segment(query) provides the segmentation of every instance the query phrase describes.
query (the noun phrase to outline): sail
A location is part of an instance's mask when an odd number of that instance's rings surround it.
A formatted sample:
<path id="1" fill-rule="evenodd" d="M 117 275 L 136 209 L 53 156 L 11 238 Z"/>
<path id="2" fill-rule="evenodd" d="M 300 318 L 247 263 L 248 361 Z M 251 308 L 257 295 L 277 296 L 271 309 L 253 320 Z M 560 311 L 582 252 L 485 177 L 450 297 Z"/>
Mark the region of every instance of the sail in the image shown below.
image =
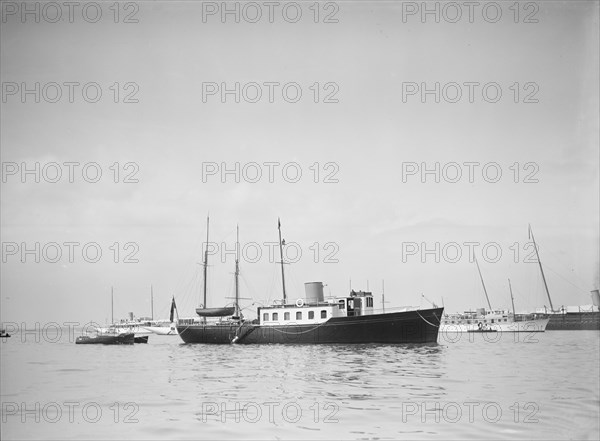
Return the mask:
<path id="1" fill-rule="evenodd" d="M 215 317 L 230 316 L 234 315 L 235 311 L 235 307 L 231 307 L 209 308 L 197 308 L 196 311 L 197 314 L 202 317 Z"/>
<path id="2" fill-rule="evenodd" d="M 172 301 L 170 313 L 170 321 L 172 324 L 174 317 L 174 312 L 176 308 L 176 306 L 175 301 L 173 296 Z"/>

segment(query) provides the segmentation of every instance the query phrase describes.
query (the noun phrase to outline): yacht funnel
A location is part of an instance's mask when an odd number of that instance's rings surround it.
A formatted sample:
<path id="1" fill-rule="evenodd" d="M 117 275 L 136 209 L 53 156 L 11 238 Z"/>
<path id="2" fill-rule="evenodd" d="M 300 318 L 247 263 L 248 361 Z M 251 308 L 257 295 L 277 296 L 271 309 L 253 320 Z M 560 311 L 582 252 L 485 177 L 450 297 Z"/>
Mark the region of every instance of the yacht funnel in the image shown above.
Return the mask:
<path id="1" fill-rule="evenodd" d="M 307 303 L 324 302 L 323 286 L 323 282 L 305 282 L 305 299 Z"/>

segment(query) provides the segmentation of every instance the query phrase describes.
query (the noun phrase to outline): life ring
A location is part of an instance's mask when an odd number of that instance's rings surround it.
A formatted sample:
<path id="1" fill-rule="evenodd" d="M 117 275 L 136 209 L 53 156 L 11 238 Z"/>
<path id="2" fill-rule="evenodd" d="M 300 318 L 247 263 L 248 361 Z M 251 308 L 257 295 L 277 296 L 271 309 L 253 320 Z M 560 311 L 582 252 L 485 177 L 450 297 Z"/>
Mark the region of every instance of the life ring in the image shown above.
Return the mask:
<path id="1" fill-rule="evenodd" d="M 296 305 L 297 307 L 301 307 L 304 306 L 304 300 L 302 298 L 298 298 L 296 301 Z"/>
<path id="2" fill-rule="evenodd" d="M 483 325 L 480 321 L 478 324 L 478 329 L 480 329 L 480 331 L 483 327 Z"/>

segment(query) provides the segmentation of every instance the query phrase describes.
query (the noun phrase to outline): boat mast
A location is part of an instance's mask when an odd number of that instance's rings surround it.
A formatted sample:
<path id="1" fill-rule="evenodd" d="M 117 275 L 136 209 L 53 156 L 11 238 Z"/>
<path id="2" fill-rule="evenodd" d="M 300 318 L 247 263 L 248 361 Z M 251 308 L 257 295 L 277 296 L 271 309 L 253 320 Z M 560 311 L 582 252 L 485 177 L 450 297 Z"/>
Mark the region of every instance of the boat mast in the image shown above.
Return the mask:
<path id="1" fill-rule="evenodd" d="M 511 298 L 511 300 L 513 311 L 513 315 L 517 314 L 516 313 L 515 307 L 514 305 L 514 301 L 510 279 L 508 279 L 509 286 Z"/>
<path id="2" fill-rule="evenodd" d="M 491 312 L 492 308 L 489 299 L 489 298 L 484 282 L 480 269 L 480 268 L 477 260 L 475 256 L 475 261 L 483 287 L 484 292 L 485 294 L 489 309 Z"/>
<path id="3" fill-rule="evenodd" d="M 208 252 L 209 230 L 209 218 L 207 215 L 207 229 L 206 246 L 204 255 L 203 270 L 203 309 L 206 309 L 207 293 L 207 268 Z"/>
<path id="4" fill-rule="evenodd" d="M 114 324 L 114 291 L 112 285 L 111 288 L 111 324 Z"/>
<path id="5" fill-rule="evenodd" d="M 279 242 L 280 251 L 281 263 L 282 282 L 283 294 L 283 304 L 286 304 L 287 300 L 285 286 L 284 269 L 283 250 L 282 252 L 283 247 L 283 244 L 281 236 L 281 227 L 280 220 L 278 217 Z"/>
<path id="6" fill-rule="evenodd" d="M 536 253 L 537 258 L 543 281 L 546 292 L 550 305 L 551 311 L 555 311 L 554 310 L 552 302 L 544 273 L 538 251 L 538 249 L 530 224 L 529 225 L 529 235 L 533 242 Z"/>
<path id="7" fill-rule="evenodd" d="M 385 295 L 384 280 L 382 280 L 382 303 L 383 313 L 385 313 Z"/>
<path id="8" fill-rule="evenodd" d="M 239 255 L 240 251 L 239 242 L 239 224 L 236 227 L 237 232 L 236 237 L 236 243 L 237 249 L 235 265 L 235 313 L 236 317 L 239 317 L 239 260 Z"/>
<path id="9" fill-rule="evenodd" d="M 153 317 L 153 288 L 151 284 L 151 319 L 154 320 Z"/>

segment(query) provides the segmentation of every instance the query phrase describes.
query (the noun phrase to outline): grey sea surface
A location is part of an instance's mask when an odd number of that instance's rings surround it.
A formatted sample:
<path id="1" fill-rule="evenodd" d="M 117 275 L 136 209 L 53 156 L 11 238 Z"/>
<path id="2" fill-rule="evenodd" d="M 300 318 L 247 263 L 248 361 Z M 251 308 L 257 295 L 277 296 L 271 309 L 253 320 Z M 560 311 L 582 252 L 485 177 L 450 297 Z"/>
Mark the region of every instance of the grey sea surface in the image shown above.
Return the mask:
<path id="1" fill-rule="evenodd" d="M 125 346 L 76 345 L 66 329 L 58 335 L 49 333 L 19 333 L 0 341 L 2 421 L 0 435 L 3 440 L 22 439 L 434 439 L 600 439 L 600 334 L 596 331 L 548 331 L 544 333 L 488 335 L 441 335 L 437 345 L 236 345 L 220 346 L 183 344 L 178 336 L 150 336 L 150 343 Z"/>

